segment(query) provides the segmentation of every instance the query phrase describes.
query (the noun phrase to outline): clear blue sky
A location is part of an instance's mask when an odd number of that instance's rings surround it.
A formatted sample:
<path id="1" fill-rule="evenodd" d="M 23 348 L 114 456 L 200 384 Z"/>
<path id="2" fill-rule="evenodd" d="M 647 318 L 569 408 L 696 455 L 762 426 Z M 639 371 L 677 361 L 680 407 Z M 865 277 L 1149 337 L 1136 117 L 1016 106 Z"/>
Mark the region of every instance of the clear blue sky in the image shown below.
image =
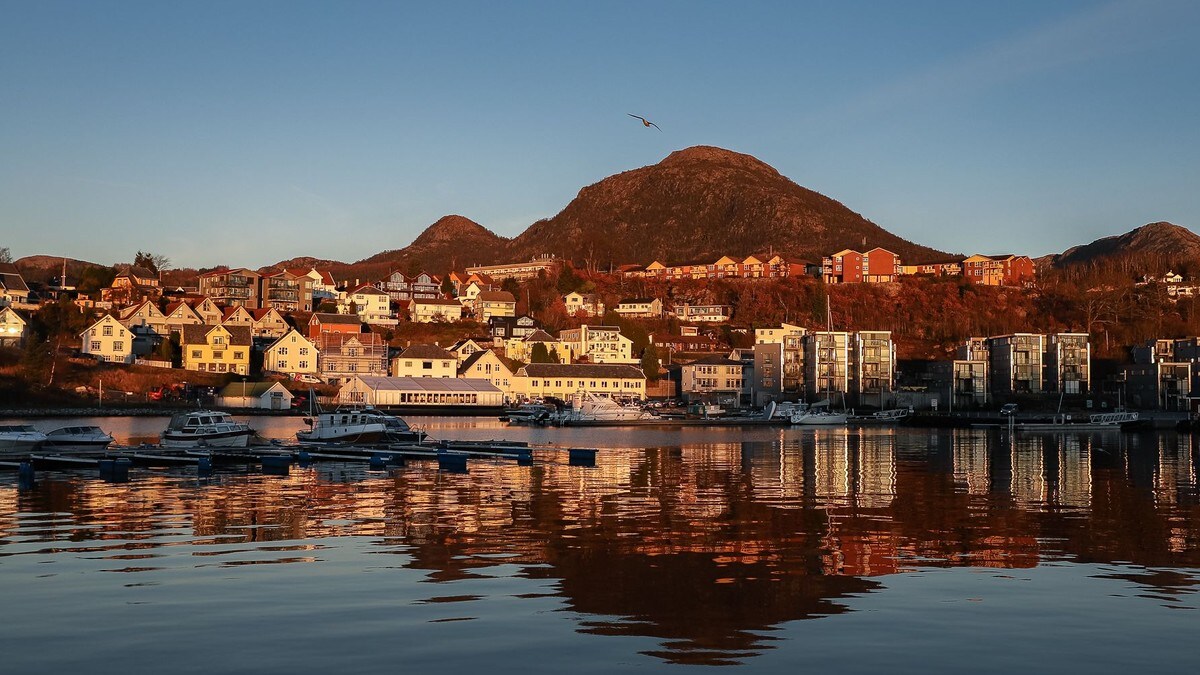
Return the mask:
<path id="1" fill-rule="evenodd" d="M 130 260 L 138 249 L 169 256 L 176 266 L 264 265 L 302 254 L 350 261 L 406 245 L 439 216 L 458 212 L 507 237 L 562 209 L 582 187 L 617 172 L 655 163 L 676 149 L 707 143 L 757 156 L 800 184 L 833 197 L 900 236 L 948 251 L 1043 254 L 1162 219 L 1200 230 L 1200 3 L 1192 0 L 944 2 L 574 2 L 514 3 L 0 1 L 0 242 L 16 257 L 45 253 L 108 263 Z M 645 115 L 663 130 L 644 129 L 625 113 Z"/>

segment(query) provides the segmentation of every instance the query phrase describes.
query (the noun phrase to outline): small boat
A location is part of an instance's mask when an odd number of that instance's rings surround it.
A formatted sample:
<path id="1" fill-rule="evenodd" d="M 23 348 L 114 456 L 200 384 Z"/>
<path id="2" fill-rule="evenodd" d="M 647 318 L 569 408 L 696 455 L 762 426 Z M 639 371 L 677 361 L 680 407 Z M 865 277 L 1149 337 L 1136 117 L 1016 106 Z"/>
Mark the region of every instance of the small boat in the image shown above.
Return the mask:
<path id="1" fill-rule="evenodd" d="M 792 425 L 821 426 L 845 426 L 848 422 L 850 416 L 846 413 L 836 413 L 826 409 L 811 409 L 793 414 L 791 418 Z"/>
<path id="2" fill-rule="evenodd" d="M 114 440 L 112 436 L 96 426 L 69 426 L 59 428 L 46 433 L 46 441 L 41 449 L 49 452 L 68 453 L 96 451 L 104 451 Z"/>
<path id="3" fill-rule="evenodd" d="M 500 419 L 507 422 L 511 425 L 543 425 L 549 422 L 555 412 L 555 407 L 544 404 L 528 403 L 513 409 L 506 410 Z"/>
<path id="4" fill-rule="evenodd" d="M 203 410 L 174 415 L 167 428 L 160 435 L 162 446 L 172 448 L 231 447 L 248 448 L 250 438 L 254 433 L 248 424 L 234 421 L 230 415 L 223 412 Z"/>
<path id="5" fill-rule="evenodd" d="M 869 415 L 853 415 L 848 418 L 848 423 L 858 425 L 881 425 L 896 424 L 907 418 L 913 411 L 909 408 L 899 408 L 878 411 Z"/>
<path id="6" fill-rule="evenodd" d="M 311 428 L 297 432 L 298 441 L 308 443 L 362 443 L 366 444 L 420 442 L 424 436 L 422 432 L 413 431 L 402 418 L 369 408 L 340 409 L 330 412 L 318 412 L 304 420 Z"/>
<path id="7" fill-rule="evenodd" d="M 0 429 L 0 453 L 10 454 L 31 452 L 40 448 L 46 442 L 46 435 L 29 425 L 2 425 Z"/>

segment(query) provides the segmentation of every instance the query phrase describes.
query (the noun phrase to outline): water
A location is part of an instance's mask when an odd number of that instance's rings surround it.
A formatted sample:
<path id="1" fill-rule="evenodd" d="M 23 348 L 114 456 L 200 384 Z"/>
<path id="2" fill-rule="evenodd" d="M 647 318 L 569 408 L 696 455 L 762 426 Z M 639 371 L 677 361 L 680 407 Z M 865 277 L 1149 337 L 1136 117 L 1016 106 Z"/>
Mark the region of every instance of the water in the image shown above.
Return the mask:
<path id="1" fill-rule="evenodd" d="M 85 472 L 42 472 L 34 489 L 19 489 L 14 473 L 0 473 L 0 645 L 4 672 L 176 673 L 421 671 L 448 672 L 610 672 L 729 668 L 741 671 L 927 672 L 931 670 L 1149 672 L 1186 667 L 1198 654 L 1192 640 L 1200 623 L 1200 508 L 1196 476 L 1198 446 L 1187 436 L 1098 434 L 1007 437 L 994 432 L 889 429 L 507 429 L 493 419 L 410 418 L 439 438 L 520 440 L 600 449 L 597 467 L 569 467 L 562 452 L 538 451 L 535 466 L 473 459 L 468 474 L 439 473 L 434 462 L 417 461 L 385 473 L 354 464 L 319 464 L 276 477 L 232 469 L 201 480 L 192 469 L 134 470 L 129 483 L 106 483 Z M 162 429 L 166 418 L 91 419 L 124 442 Z M 254 418 L 249 422 L 267 436 L 288 437 L 301 425 L 297 418 Z"/>

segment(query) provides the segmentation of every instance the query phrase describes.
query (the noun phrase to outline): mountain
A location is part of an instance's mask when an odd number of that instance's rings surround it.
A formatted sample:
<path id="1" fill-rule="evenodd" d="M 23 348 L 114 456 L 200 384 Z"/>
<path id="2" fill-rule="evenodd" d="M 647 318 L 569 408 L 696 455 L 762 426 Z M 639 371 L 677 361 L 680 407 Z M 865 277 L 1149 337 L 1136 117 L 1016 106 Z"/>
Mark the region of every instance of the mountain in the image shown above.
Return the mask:
<path id="1" fill-rule="evenodd" d="M 1169 265 L 1175 262 L 1194 261 L 1200 257 L 1200 236 L 1184 227 L 1167 222 L 1156 222 L 1144 225 L 1124 234 L 1102 238 L 1085 245 L 1073 247 L 1057 255 L 1048 256 L 1048 262 L 1055 267 L 1060 267 L 1097 262 L 1104 260 L 1133 257 L 1155 258 Z"/>
<path id="2" fill-rule="evenodd" d="M 49 283 L 61 276 L 64 258 L 59 256 L 41 255 L 33 255 L 20 258 L 13 262 L 21 272 L 24 279 L 28 282 Z M 93 267 L 102 267 L 106 268 L 111 266 L 70 258 L 66 258 L 67 272 L 68 281 L 73 283 L 85 269 Z"/>
<path id="3" fill-rule="evenodd" d="M 617 174 L 585 188 L 556 216 L 537 222 L 513 240 L 509 250 L 511 259 L 524 259 L 547 252 L 579 262 L 589 260 L 601 268 L 624 263 L 649 263 L 656 259 L 669 263 L 711 260 L 726 254 L 736 256 L 774 251 L 788 257 L 819 261 L 821 257 L 845 248 L 888 248 L 912 263 L 946 257 L 945 253 L 907 241 L 881 228 L 839 202 L 794 183 L 767 164 L 751 156 L 715 147 L 696 146 L 673 153 L 657 164 Z"/>

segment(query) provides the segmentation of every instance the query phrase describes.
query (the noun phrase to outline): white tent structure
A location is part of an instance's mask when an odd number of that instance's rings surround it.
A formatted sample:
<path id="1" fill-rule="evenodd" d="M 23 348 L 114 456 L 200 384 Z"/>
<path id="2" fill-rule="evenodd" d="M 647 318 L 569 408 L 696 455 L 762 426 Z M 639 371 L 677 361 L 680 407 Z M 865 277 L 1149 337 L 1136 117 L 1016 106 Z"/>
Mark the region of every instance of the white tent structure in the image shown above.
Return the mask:
<path id="1" fill-rule="evenodd" d="M 505 402 L 503 392 L 489 381 L 482 379 L 458 378 L 424 378 L 369 376 L 354 376 L 341 387 L 335 399 L 336 403 L 346 405 L 370 405 L 379 407 L 428 406 L 460 407 L 465 406 L 488 407 L 501 407 Z"/>

